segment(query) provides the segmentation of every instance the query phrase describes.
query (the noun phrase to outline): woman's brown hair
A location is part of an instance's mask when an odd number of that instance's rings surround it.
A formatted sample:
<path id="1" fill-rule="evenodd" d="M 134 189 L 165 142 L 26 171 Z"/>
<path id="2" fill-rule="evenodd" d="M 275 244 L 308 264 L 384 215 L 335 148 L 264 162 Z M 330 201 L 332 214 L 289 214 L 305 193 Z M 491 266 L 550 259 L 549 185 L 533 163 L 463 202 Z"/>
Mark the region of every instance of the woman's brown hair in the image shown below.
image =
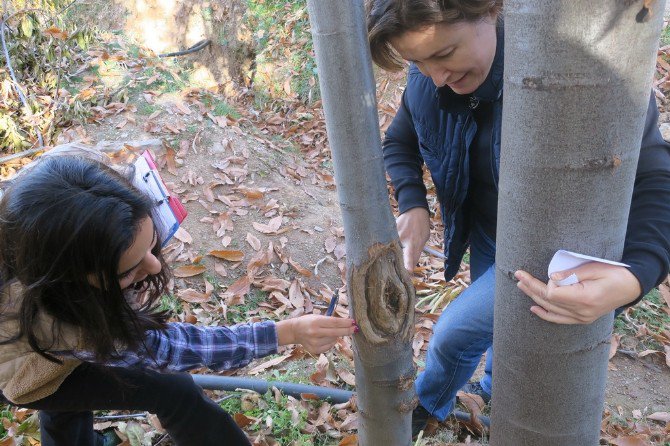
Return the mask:
<path id="1" fill-rule="evenodd" d="M 408 31 L 415 30 L 438 23 L 454 23 L 464 21 L 476 21 L 493 13 L 497 14 L 502 8 L 503 0 L 366 0 L 366 5 L 368 37 L 373 61 L 381 67 L 390 71 L 397 71 L 402 69 L 405 65 L 402 59 L 393 48 L 390 43 L 390 39 L 395 36 L 399 36 Z"/>

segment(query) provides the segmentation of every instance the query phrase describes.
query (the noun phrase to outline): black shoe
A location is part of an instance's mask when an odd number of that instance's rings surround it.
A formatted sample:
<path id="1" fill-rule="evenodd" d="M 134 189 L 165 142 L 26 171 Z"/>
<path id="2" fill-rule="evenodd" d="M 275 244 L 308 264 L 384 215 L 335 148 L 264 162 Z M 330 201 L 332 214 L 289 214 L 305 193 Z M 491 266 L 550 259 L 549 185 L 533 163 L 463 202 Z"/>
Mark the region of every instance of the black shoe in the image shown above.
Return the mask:
<path id="1" fill-rule="evenodd" d="M 481 397 L 485 404 L 489 403 L 491 399 L 491 395 L 484 390 L 481 385 L 479 381 L 469 382 L 463 386 L 461 390 L 466 393 L 473 394 L 477 395 Z"/>
<path id="2" fill-rule="evenodd" d="M 412 439 L 416 439 L 420 432 L 426 428 L 429 420 L 432 416 L 423 406 L 419 405 L 412 411 Z"/>

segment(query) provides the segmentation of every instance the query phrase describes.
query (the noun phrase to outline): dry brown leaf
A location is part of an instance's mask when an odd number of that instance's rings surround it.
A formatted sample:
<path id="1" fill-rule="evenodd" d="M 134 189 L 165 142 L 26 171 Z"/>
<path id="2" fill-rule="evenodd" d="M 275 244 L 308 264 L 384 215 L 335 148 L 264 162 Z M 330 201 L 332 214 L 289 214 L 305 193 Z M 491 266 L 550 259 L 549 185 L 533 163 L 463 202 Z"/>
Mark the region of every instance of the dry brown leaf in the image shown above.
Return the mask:
<path id="1" fill-rule="evenodd" d="M 267 369 L 275 366 L 279 364 L 285 360 L 290 357 L 290 354 L 286 354 L 272 359 L 265 362 L 251 369 L 247 374 L 253 375 L 257 374 Z"/>
<path id="2" fill-rule="evenodd" d="M 212 293 L 203 293 L 193 289 L 189 288 L 187 289 L 180 290 L 176 293 L 178 297 L 183 300 L 190 303 L 201 303 L 209 301 Z"/>
<path id="3" fill-rule="evenodd" d="M 191 110 L 189 109 L 187 105 L 180 101 L 176 101 L 174 105 L 177 110 L 180 114 L 186 115 L 190 115 L 191 114 Z"/>
<path id="4" fill-rule="evenodd" d="M 644 435 L 636 435 L 634 436 L 628 436 L 615 438 L 610 440 L 610 443 L 617 446 L 648 446 L 649 444 L 648 440 L 648 436 Z"/>
<path id="5" fill-rule="evenodd" d="M 339 260 L 346 254 L 346 247 L 344 243 L 339 243 L 336 247 L 333 252 L 333 253 L 338 261 Z"/>
<path id="6" fill-rule="evenodd" d="M 262 233 L 269 234 L 275 234 L 279 229 L 281 225 L 282 221 L 282 216 L 280 215 L 273 218 L 269 221 L 267 225 L 255 222 L 252 223 L 253 227 L 258 231 Z"/>
<path id="7" fill-rule="evenodd" d="M 227 277 L 227 271 L 225 267 L 222 263 L 218 262 L 216 262 L 214 266 L 216 272 L 223 277 Z"/>
<path id="8" fill-rule="evenodd" d="M 665 352 L 666 364 L 669 368 L 670 366 L 670 347 L 669 345 L 665 345 L 664 348 Z"/>
<path id="9" fill-rule="evenodd" d="M 291 286 L 291 282 L 284 279 L 279 278 L 272 276 L 263 279 L 258 283 L 262 287 L 262 291 L 286 291 Z"/>
<path id="10" fill-rule="evenodd" d="M 325 248 L 327 253 L 329 253 L 333 252 L 337 245 L 337 238 L 333 236 L 329 236 L 325 241 Z"/>
<path id="11" fill-rule="evenodd" d="M 174 276 L 182 278 L 195 276 L 202 273 L 206 271 L 206 267 L 203 265 L 186 265 L 175 268 L 173 272 Z"/>
<path id="12" fill-rule="evenodd" d="M 353 430 L 358 428 L 358 414 L 356 413 L 350 413 L 346 418 L 341 424 L 339 428 L 341 432 L 342 431 L 346 431 Z"/>
<path id="13" fill-rule="evenodd" d="M 649 350 L 645 350 L 639 353 L 638 354 L 639 357 L 643 357 L 647 356 L 651 354 L 662 353 L 660 352 L 661 351 L 648 349 Z"/>
<path id="14" fill-rule="evenodd" d="M 648 416 L 647 415 L 647 419 L 668 423 L 670 423 L 670 412 L 655 412 Z"/>
<path id="15" fill-rule="evenodd" d="M 174 237 L 184 243 L 191 244 L 192 244 L 193 240 L 191 235 L 182 227 L 179 227 L 177 231 L 175 232 Z"/>
<path id="16" fill-rule="evenodd" d="M 347 384 L 351 386 L 355 386 L 355 375 L 345 369 L 338 368 L 336 371 L 339 377 Z"/>
<path id="17" fill-rule="evenodd" d="M 358 446 L 358 442 L 357 435 L 355 434 L 343 438 L 338 444 L 338 446 Z"/>
<path id="18" fill-rule="evenodd" d="M 261 248 L 261 243 L 259 239 L 250 233 L 248 231 L 246 238 L 246 240 L 249 244 L 255 251 L 259 251 Z"/>
<path id="19" fill-rule="evenodd" d="M 247 294 L 250 290 L 250 282 L 249 277 L 245 275 L 245 276 L 240 277 L 237 281 L 230 285 L 226 291 L 226 293 L 231 294 L 234 296 L 243 296 Z"/>
<path id="20" fill-rule="evenodd" d="M 609 357 L 610 360 L 615 356 L 618 348 L 621 337 L 621 335 L 613 334 L 612 333 L 611 339 Z"/>
<path id="21" fill-rule="evenodd" d="M 659 285 L 659 290 L 661 295 L 664 299 L 669 308 L 670 306 L 670 285 L 669 287 L 667 280 L 666 282 Z"/>
<path id="22" fill-rule="evenodd" d="M 484 408 L 485 404 L 481 396 L 474 394 L 467 393 L 462 391 L 457 392 L 457 397 L 461 403 L 462 403 L 467 407 L 470 414 L 470 423 L 473 428 L 479 432 L 483 432 L 484 427 L 478 417 L 481 414 L 481 410 Z"/>
<path id="23" fill-rule="evenodd" d="M 68 34 L 67 32 L 56 27 L 51 27 L 43 31 L 44 33 L 49 35 L 59 40 L 63 40 L 67 39 L 69 35 Z"/>
<path id="24" fill-rule="evenodd" d="M 172 147 L 166 146 L 165 148 L 167 167 L 168 172 L 175 176 L 177 175 L 176 156 L 175 151 Z"/>
<path id="25" fill-rule="evenodd" d="M 242 261 L 244 258 L 244 252 L 237 250 L 213 250 L 208 253 L 208 255 L 221 259 L 236 262 Z"/>
<path id="26" fill-rule="evenodd" d="M 302 292 L 299 282 L 295 279 L 291 284 L 289 288 L 289 299 L 291 303 L 295 308 L 299 308 L 304 307 L 305 298 Z"/>
<path id="27" fill-rule="evenodd" d="M 247 199 L 253 200 L 258 199 L 260 199 L 264 197 L 264 193 L 262 191 L 253 189 L 242 189 L 241 191 Z"/>
<path id="28" fill-rule="evenodd" d="M 243 428 L 249 425 L 254 423 L 256 420 L 245 415 L 241 413 L 237 413 L 233 415 L 233 417 L 237 425 L 241 428 Z"/>
<path id="29" fill-rule="evenodd" d="M 313 273 L 309 270 L 301 266 L 300 264 L 289 257 L 288 262 L 289 264 L 295 268 L 297 272 L 307 277 L 311 277 Z"/>

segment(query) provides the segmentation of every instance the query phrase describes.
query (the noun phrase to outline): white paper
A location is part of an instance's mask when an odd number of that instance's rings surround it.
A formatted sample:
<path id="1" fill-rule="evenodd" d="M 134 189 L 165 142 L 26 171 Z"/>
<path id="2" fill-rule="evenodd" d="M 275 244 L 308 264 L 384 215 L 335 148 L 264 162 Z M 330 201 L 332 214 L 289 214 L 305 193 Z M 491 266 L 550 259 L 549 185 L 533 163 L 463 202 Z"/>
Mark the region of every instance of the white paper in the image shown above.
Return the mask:
<path id="1" fill-rule="evenodd" d="M 630 267 L 629 265 L 622 263 L 594 257 L 565 250 L 558 250 L 554 255 L 548 267 L 548 273 L 549 277 L 556 272 L 562 271 L 575 268 L 589 262 L 596 262 L 619 266 Z M 559 286 L 565 286 L 575 284 L 579 282 L 579 280 L 575 273 L 564 279 L 556 282 Z"/>

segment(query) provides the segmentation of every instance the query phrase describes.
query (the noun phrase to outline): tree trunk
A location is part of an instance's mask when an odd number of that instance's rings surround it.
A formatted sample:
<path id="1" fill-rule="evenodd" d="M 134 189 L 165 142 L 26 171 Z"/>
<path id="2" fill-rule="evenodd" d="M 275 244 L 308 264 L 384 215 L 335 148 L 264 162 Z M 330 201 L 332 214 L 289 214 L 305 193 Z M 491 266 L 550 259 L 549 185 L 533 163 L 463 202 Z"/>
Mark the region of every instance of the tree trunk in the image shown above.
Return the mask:
<path id="1" fill-rule="evenodd" d="M 529 311 L 532 301 L 517 289 L 512 273 L 520 268 L 546 281 L 548 264 L 554 252 L 561 248 L 616 261 L 621 258 L 635 174 L 648 101 L 665 1 L 656 2 L 643 22 L 642 0 L 505 0 L 505 48 L 504 103 L 497 239 L 497 261 L 494 345 L 494 378 L 491 445 L 598 445 L 613 315 L 604 316 L 591 325 L 567 326 L 544 322 Z"/>
<path id="2" fill-rule="evenodd" d="M 336 182 L 344 224 L 347 256 L 347 285 L 351 311 L 361 330 L 354 337 L 356 380 L 359 415 L 359 444 L 366 446 L 410 445 L 411 440 L 411 412 L 416 404 L 413 382 L 415 374 L 411 345 L 414 326 L 414 290 L 409 276 L 404 268 L 394 219 L 390 209 L 382 157 L 374 81 L 365 25 L 363 1 L 308 0 L 308 5 L 327 127 L 328 136 L 333 158 Z"/>

